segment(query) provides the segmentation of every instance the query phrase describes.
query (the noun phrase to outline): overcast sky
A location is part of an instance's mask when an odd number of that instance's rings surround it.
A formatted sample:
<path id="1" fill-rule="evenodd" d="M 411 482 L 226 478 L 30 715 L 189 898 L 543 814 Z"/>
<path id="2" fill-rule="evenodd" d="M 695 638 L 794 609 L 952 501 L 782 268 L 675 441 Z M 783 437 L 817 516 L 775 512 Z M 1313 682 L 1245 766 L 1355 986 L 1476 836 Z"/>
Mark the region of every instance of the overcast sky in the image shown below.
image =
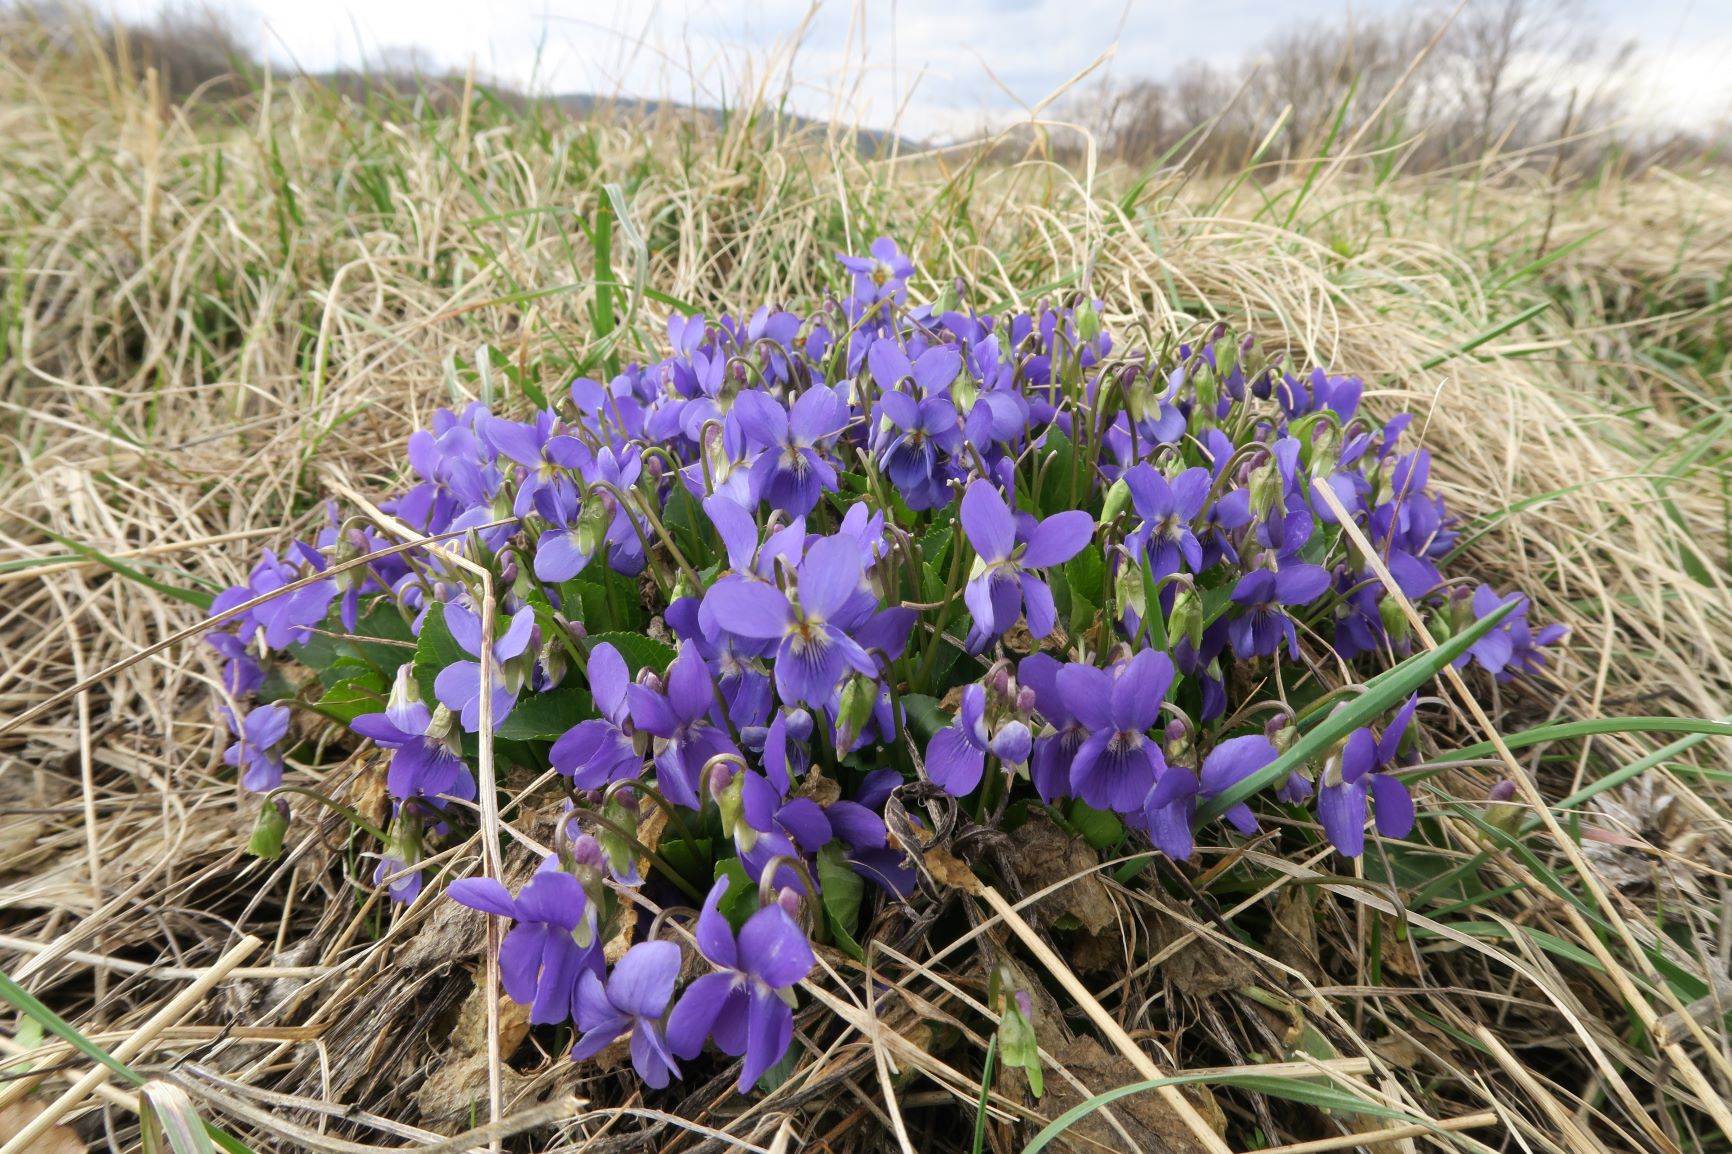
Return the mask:
<path id="1" fill-rule="evenodd" d="M 1110 51 L 1104 68 L 1117 80 L 1166 76 L 1179 64 L 1198 57 L 1225 63 L 1253 51 L 1266 33 L 1292 24 L 1400 12 L 1398 0 L 945 0 L 832 0 L 813 9 L 803 0 L 213 0 L 192 0 L 231 16 L 261 53 L 315 72 L 375 58 L 386 49 L 417 48 L 434 67 L 464 67 L 472 58 L 481 73 L 543 91 L 662 97 L 708 105 L 737 102 L 744 85 L 763 81 L 768 66 L 785 60 L 778 51 L 800 38 L 791 76 L 795 110 L 883 129 L 898 121 L 907 135 L 941 141 L 1018 118 Z M 1695 128 L 1721 124 L 1732 110 L 1732 3 L 1723 0 L 1600 0 L 1600 20 L 1610 38 L 1636 40 L 1639 52 L 1623 78 L 1643 119 Z M 126 16 L 149 14 L 166 0 L 112 0 L 109 6 Z M 781 91 L 785 73 L 775 72 L 771 91 Z"/>

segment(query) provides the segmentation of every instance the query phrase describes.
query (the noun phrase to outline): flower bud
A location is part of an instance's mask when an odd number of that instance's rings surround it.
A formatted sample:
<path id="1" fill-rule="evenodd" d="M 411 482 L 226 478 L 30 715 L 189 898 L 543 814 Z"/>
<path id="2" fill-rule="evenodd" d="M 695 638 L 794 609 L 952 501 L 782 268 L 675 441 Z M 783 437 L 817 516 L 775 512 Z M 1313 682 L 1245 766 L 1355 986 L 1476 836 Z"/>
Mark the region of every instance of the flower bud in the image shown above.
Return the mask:
<path id="1" fill-rule="evenodd" d="M 1131 495 L 1127 482 L 1121 477 L 1113 482 L 1109 488 L 1104 499 L 1103 508 L 1099 518 L 1099 523 L 1106 524 L 1115 520 L 1131 505 Z"/>
<path id="2" fill-rule="evenodd" d="M 1393 641 L 1399 644 L 1407 641 L 1411 634 L 1411 624 L 1400 604 L 1392 597 L 1384 597 L 1378 604 L 1379 617 L 1386 632 Z"/>
<path id="3" fill-rule="evenodd" d="M 1219 384 L 1216 372 L 1205 362 L 1199 365 L 1193 379 L 1198 403 L 1194 412 L 1213 413 L 1219 399 Z"/>
<path id="4" fill-rule="evenodd" d="M 791 916 L 797 919 L 800 913 L 802 900 L 800 894 L 790 887 L 784 886 L 778 890 L 775 903 Z"/>
<path id="5" fill-rule="evenodd" d="M 279 797 L 266 799 L 262 804 L 246 849 L 250 855 L 266 860 L 274 861 L 280 856 L 285 835 L 289 824 L 290 810 L 285 800 Z"/>
<path id="6" fill-rule="evenodd" d="M 1283 494 L 1283 482 L 1274 461 L 1269 461 L 1252 472 L 1249 483 L 1251 513 L 1256 520 L 1265 522 L 1271 519 L 1280 504 Z"/>
<path id="7" fill-rule="evenodd" d="M 1114 579 L 1113 597 L 1121 612 L 1128 611 L 1136 613 L 1139 618 L 1146 616 L 1147 610 L 1146 586 L 1143 577 L 1142 567 L 1138 564 L 1127 562 L 1121 566 Z"/>
<path id="8" fill-rule="evenodd" d="M 756 843 L 760 832 L 749 825 L 744 818 L 743 795 L 743 778 L 738 775 L 730 775 L 720 789 L 712 792 L 719 811 L 721 828 L 724 835 L 733 839 L 740 852 L 749 852 Z"/>
<path id="9" fill-rule="evenodd" d="M 1494 785 L 1487 795 L 1487 804 L 1484 817 L 1488 824 L 1507 833 L 1515 833 L 1519 828 L 1525 814 L 1525 807 L 1512 801 L 1516 792 L 1515 782 L 1504 778 Z"/>
<path id="10" fill-rule="evenodd" d="M 579 551 L 588 556 L 592 556 L 600 550 L 605 540 L 609 522 L 608 509 L 602 500 L 593 497 L 584 501 L 576 528 L 576 541 Z"/>
<path id="11" fill-rule="evenodd" d="M 1101 321 L 1092 301 L 1084 299 L 1075 311 L 1079 335 L 1082 343 L 1091 344 L 1100 336 L 1102 329 Z"/>
<path id="12" fill-rule="evenodd" d="M 609 871 L 616 879 L 626 884 L 635 884 L 638 879 L 636 853 L 630 841 L 636 837 L 638 825 L 638 809 L 629 790 L 618 790 L 604 804 L 602 815 L 614 829 L 603 827 L 595 837 Z"/>
<path id="13" fill-rule="evenodd" d="M 1216 373 L 1223 379 L 1231 376 L 1238 363 L 1241 351 L 1238 343 L 1228 338 L 1223 333 L 1223 338 L 1216 341 L 1213 346 L 1216 362 Z"/>
<path id="14" fill-rule="evenodd" d="M 1027 686 L 1020 686 L 1016 694 L 1015 709 L 1018 714 L 1025 718 L 1031 715 L 1036 706 L 1036 695 L 1033 689 Z"/>
<path id="15" fill-rule="evenodd" d="M 1201 599 L 1190 585 L 1181 585 L 1176 592 L 1167 625 L 1168 642 L 1173 645 L 1181 638 L 1187 639 L 1194 650 L 1201 647 L 1204 630 L 1204 617 Z"/>
<path id="16" fill-rule="evenodd" d="M 878 681 L 855 673 L 845 684 L 841 694 L 836 724 L 837 732 L 837 747 L 839 751 L 851 750 L 855 742 L 871 718 L 878 699 L 879 690 Z"/>
<path id="17" fill-rule="evenodd" d="M 813 720 L 811 715 L 804 707 L 791 710 L 785 714 L 787 733 L 792 740 L 803 743 L 810 740 L 813 730 Z"/>

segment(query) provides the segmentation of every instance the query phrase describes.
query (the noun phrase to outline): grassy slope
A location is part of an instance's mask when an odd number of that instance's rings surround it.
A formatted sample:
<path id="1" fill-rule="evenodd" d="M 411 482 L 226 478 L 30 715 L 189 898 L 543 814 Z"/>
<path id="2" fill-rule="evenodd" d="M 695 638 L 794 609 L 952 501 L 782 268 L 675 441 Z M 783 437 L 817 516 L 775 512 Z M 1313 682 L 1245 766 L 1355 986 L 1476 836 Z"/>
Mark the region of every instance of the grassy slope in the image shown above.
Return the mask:
<path id="1" fill-rule="evenodd" d="M 611 350 L 596 338 L 598 309 L 617 310 L 623 356 L 649 346 L 669 299 L 707 308 L 816 294 L 830 275 L 829 255 L 887 230 L 919 254 L 928 291 L 960 274 L 986 303 L 1075 287 L 1086 269 L 1118 329 L 1184 335 L 1222 317 L 1305 359 L 1367 377 L 1374 406 L 1418 410 L 1441 484 L 1474 529 L 1467 564 L 1575 629 L 1550 681 L 1512 694 L 1473 686 L 1507 734 L 1551 722 L 1631 715 L 1722 718 L 1732 707 L 1732 377 L 1724 313 L 1732 250 L 1732 189 L 1721 179 L 1662 172 L 1572 188 L 1488 170 L 1410 180 L 1322 163 L 1225 183 L 1108 171 L 1090 181 L 1042 161 L 977 167 L 961 157 L 866 165 L 841 143 L 738 118 L 721 131 L 536 120 L 477 96 L 462 119 L 345 105 L 287 83 L 262 90 L 255 106 L 169 111 L 109 75 L 0 60 L 0 428 L 13 429 L 0 471 L 0 718 L 11 715 L 196 620 L 198 610 L 58 543 L 82 541 L 167 587 L 214 589 L 240 578 L 254 553 L 314 524 L 333 477 L 373 490 L 393 481 L 403 439 L 435 406 L 484 387 L 467 366 L 490 343 L 551 391 Z M 1110 884 L 1098 891 L 1139 934 L 1136 957 L 1072 957 L 1105 1004 L 1169 1066 L 1230 1068 L 1302 1053 L 1330 1059 L 1341 1092 L 1413 1115 L 1478 1123 L 1459 1140 L 1500 1149 L 1724 1149 L 1732 1067 L 1718 1010 L 1648 1026 L 1724 985 L 1732 922 L 1724 917 L 1732 744 L 1614 728 L 1515 750 L 1597 868 L 1590 886 L 1544 829 L 1488 842 L 1483 791 L 1508 769 L 1482 749 L 1428 787 L 1436 847 L 1421 875 L 1404 859 L 1367 859 L 1365 886 L 1338 878 L 1328 856 L 1285 863 L 1206 850 L 1191 902 Z M 190 1022 L 324 1026 L 320 1048 L 302 1037 L 234 1040 L 199 1059 L 241 1085 L 198 1090 L 205 1109 L 274 1150 L 298 1147 L 244 1120 L 251 1090 L 350 1102 L 403 1123 L 451 1131 L 484 1085 L 466 970 L 480 948 L 469 926 L 426 904 L 391 922 L 367 894 L 344 893 L 341 821 L 307 817 L 286 865 L 266 871 L 237 856 L 249 818 L 217 777 L 212 655 L 189 644 L 113 672 L 95 690 L 0 741 L 0 962 L 64 1013 L 114 1042 L 175 988 L 91 956 L 209 965 L 237 927 L 262 935 L 289 972 L 198 1010 Z M 752 1112 L 699 1081 L 679 1108 L 767 1147 L 788 1115 L 797 1134 L 860 1150 L 894 1124 L 884 1086 L 917 1148 L 954 1137 L 981 1092 L 980 970 L 882 955 L 885 1020 L 917 1046 L 878 1042 L 907 1077 L 891 1077 L 858 1032 L 816 1034 L 802 1076 Z M 1207 1099 L 1241 1147 L 1386 1126 L 1373 1108 L 1330 1115 L 1219 1085 Z M 562 1086 L 616 1105 L 621 1083 L 537 1058 L 532 1039 L 505 1082 L 517 1108 Z M 1055 1032 L 1047 1048 L 1091 1092 L 1134 1080 L 1132 1068 Z M 1141 1142 L 1187 1141 L 1158 1106 L 1118 1109 L 1116 1123 Z M 632 227 L 614 229 L 612 269 L 598 266 L 589 230 L 616 185 Z M 995 1118 L 1052 1116 L 1001 1076 L 994 1085 Z M 1039 1127 L 993 1124 L 992 1148 L 1016 1149 Z M 600 1115 L 539 1143 L 549 1149 L 597 1130 Z M 677 1127 L 620 1120 L 664 1148 Z M 1611 773 L 1639 762 L 1639 777 L 1596 798 Z M 185 1039 L 147 1052 L 145 1067 L 185 1051 Z M 1482 739 L 1463 714 L 1461 745 Z"/>

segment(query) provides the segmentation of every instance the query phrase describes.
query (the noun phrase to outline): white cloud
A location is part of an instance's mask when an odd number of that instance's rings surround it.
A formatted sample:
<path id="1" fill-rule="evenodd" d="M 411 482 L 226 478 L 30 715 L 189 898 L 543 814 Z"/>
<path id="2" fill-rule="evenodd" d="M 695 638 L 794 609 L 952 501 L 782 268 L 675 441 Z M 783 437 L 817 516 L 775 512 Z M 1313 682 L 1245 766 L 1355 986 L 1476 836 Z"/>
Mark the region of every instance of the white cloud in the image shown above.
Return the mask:
<path id="1" fill-rule="evenodd" d="M 1255 46 L 1268 31 L 1296 20 L 1340 20 L 1402 10 L 1397 0 L 1216 0 L 1204 6 L 1172 0 L 838 0 L 811 11 L 806 0 L 539 0 L 517 4 L 440 0 L 209 0 L 218 10 L 235 14 L 260 50 L 314 71 L 359 62 L 389 47 L 418 46 L 441 65 L 462 68 L 472 60 L 483 73 L 548 91 L 588 91 L 719 104 L 738 103 L 747 86 L 766 83 L 801 113 L 885 128 L 900 115 L 904 133 L 941 140 L 1013 120 L 1117 44 L 1107 68 L 1116 79 L 1163 75 L 1188 58 L 1230 59 Z M 1732 103 L 1732 85 L 1718 64 L 1732 44 L 1732 10 L 1685 0 L 1649 0 L 1638 32 L 1652 29 L 1625 78 L 1633 94 L 1652 93 L 1651 114 L 1691 125 L 1718 121 Z M 114 8 L 134 16 L 159 8 L 166 0 L 115 0 Z M 791 71 L 782 53 L 803 30 Z"/>

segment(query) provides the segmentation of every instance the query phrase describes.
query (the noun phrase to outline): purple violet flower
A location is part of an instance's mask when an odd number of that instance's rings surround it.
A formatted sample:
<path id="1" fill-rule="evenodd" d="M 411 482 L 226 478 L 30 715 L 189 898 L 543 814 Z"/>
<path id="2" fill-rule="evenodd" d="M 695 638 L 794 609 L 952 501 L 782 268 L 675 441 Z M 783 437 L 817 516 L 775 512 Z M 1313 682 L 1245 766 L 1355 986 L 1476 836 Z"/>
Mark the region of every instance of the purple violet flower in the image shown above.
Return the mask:
<path id="1" fill-rule="evenodd" d="M 1297 562 L 1283 566 L 1279 572 L 1262 569 L 1253 570 L 1240 579 L 1232 593 L 1232 601 L 1244 610 L 1230 621 L 1230 636 L 1235 654 L 1242 659 L 1273 655 L 1279 649 L 1284 636 L 1290 658 L 1297 660 L 1299 652 L 1296 628 L 1285 608 L 1309 604 L 1327 590 L 1330 584 L 1329 571 L 1319 566 Z"/>
<path id="2" fill-rule="evenodd" d="M 604 969 L 602 943 L 596 928 L 596 914 L 579 879 L 560 870 L 556 859 L 550 856 L 515 898 L 497 880 L 469 877 L 450 884 L 448 895 L 466 907 L 517 920 L 500 945 L 499 960 L 502 986 L 515 1003 L 531 1006 L 531 1024 L 556 1024 L 572 1018 L 577 1004 L 579 977 L 600 975 Z"/>
<path id="3" fill-rule="evenodd" d="M 590 649 L 587 666 L 589 685 L 599 717 L 582 721 L 562 735 L 550 749 L 551 767 L 570 778 L 577 789 L 600 790 L 615 781 L 639 777 L 644 762 L 644 746 L 632 722 L 628 698 L 631 683 L 629 669 L 615 646 L 601 641 Z"/>
<path id="4" fill-rule="evenodd" d="M 570 1054 L 575 1061 L 593 1057 L 618 1039 L 629 1034 L 633 1067 L 644 1083 L 654 1089 L 666 1088 L 671 1078 L 681 1075 L 660 1025 L 679 975 L 681 960 L 680 948 L 670 941 L 650 941 L 634 944 L 615 966 L 605 983 L 594 972 L 586 971 L 578 981 L 576 1022 L 582 1033 Z"/>
<path id="5" fill-rule="evenodd" d="M 963 594 L 974 621 L 967 641 L 970 652 L 978 652 L 988 641 L 1013 627 L 1026 610 L 1029 633 L 1037 639 L 1048 635 L 1057 621 L 1051 588 L 1031 571 L 1065 563 L 1082 550 L 1093 536 L 1093 517 L 1081 510 L 1064 511 L 1035 523 L 1024 533 L 1019 533 L 1017 522 L 995 484 L 981 478 L 970 483 L 961 502 L 961 524 L 978 557 Z"/>
<path id="6" fill-rule="evenodd" d="M 387 791 L 398 800 L 446 796 L 466 801 L 476 798 L 476 784 L 456 749 L 442 736 L 433 736 L 433 715 L 420 700 L 413 681 L 412 664 L 401 665 L 393 691 L 383 712 L 358 715 L 350 723 L 351 729 L 393 753 L 387 776 Z"/>
<path id="7" fill-rule="evenodd" d="M 793 517 L 810 513 L 823 493 L 837 489 L 837 471 L 819 450 L 820 443 L 840 433 L 847 420 L 846 408 L 829 388 L 814 384 L 799 396 L 790 412 L 761 391 L 744 391 L 735 400 L 731 415 L 758 454 L 751 467 L 750 478 L 754 501 L 765 501 Z"/>
<path id="8" fill-rule="evenodd" d="M 698 787 L 705 764 L 720 753 L 739 753 L 729 736 L 711 719 L 719 710 L 710 671 L 694 645 L 684 642 L 667 672 L 665 695 L 635 682 L 624 687 L 631 720 L 637 730 L 652 735 L 658 786 L 669 802 L 695 810 L 701 808 Z"/>
<path id="9" fill-rule="evenodd" d="M 858 542 L 838 535 L 814 542 L 799 565 L 793 599 L 773 584 L 744 577 L 726 577 L 714 584 L 705 596 L 705 606 L 722 630 L 744 638 L 776 643 L 775 684 L 784 704 L 804 703 L 819 708 L 825 706 L 848 668 L 872 678 L 878 674 L 876 663 L 836 621 L 862 587 L 863 575 Z"/>
<path id="10" fill-rule="evenodd" d="M 493 640 L 491 679 L 493 727 L 497 730 L 511 711 L 524 680 L 523 674 L 514 661 L 529 649 L 535 632 L 534 612 L 526 606 L 512 614 L 504 631 Z M 439 671 L 435 681 L 435 691 L 440 702 L 460 717 L 461 725 L 466 732 L 477 732 L 480 726 L 481 668 L 479 660 L 456 662 Z M 444 618 L 448 631 L 464 651 L 478 658 L 482 648 L 482 622 L 478 615 L 456 601 L 446 604 Z"/>
<path id="11" fill-rule="evenodd" d="M 1082 664 L 1069 664 L 1057 673 L 1057 685 L 1073 718 L 1090 732 L 1071 765 L 1071 792 L 1092 807 L 1126 813 L 1139 811 L 1166 762 L 1157 743 L 1146 734 L 1159 720 L 1162 703 L 1175 675 L 1171 660 L 1164 654 L 1145 649 L 1113 672 Z"/>
<path id="12" fill-rule="evenodd" d="M 223 758 L 225 764 L 241 770 L 240 782 L 243 788 L 253 792 L 267 792 L 281 785 L 284 770 L 280 746 L 287 735 L 291 716 L 289 707 L 277 704 L 256 707 L 239 720 L 225 707 L 230 730 L 239 739 L 226 749 Z"/>
<path id="13" fill-rule="evenodd" d="M 1419 701 L 1415 695 L 1403 706 L 1379 739 L 1367 728 L 1355 729 L 1341 749 L 1325 766 L 1317 795 L 1317 815 L 1331 843 L 1346 857 L 1358 857 L 1363 851 L 1368 796 L 1375 805 L 1375 822 L 1380 835 L 1393 838 L 1405 837 L 1415 825 L 1415 806 L 1405 784 L 1388 772 L 1395 762 L 1403 736 Z"/>
<path id="14" fill-rule="evenodd" d="M 675 1055 L 690 1059 L 701 1053 L 706 1040 L 712 1040 L 724 1054 L 745 1057 L 737 1087 L 744 1094 L 785 1055 L 793 1037 L 792 988 L 805 978 L 815 964 L 814 954 L 799 923 L 779 902 L 762 907 L 748 918 L 736 937 L 718 906 L 730 883 L 726 876 L 715 881 L 694 928 L 699 951 L 718 971 L 693 980 L 667 1019 L 667 1040 Z"/>

